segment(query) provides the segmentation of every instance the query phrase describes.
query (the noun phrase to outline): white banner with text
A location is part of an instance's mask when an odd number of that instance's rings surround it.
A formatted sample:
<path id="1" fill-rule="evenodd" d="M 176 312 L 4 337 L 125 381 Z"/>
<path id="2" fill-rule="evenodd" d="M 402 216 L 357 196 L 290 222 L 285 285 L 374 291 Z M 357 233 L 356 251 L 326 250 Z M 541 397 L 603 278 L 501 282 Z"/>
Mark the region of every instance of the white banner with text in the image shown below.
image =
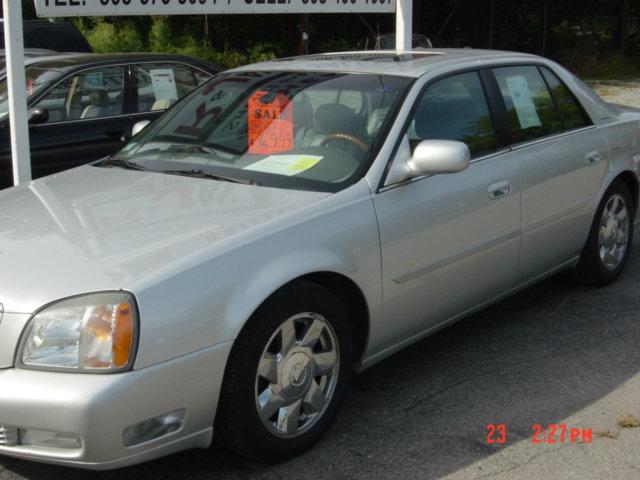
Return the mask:
<path id="1" fill-rule="evenodd" d="M 396 8 L 396 0 L 35 0 L 36 11 L 39 17 L 107 16 L 124 15 L 181 15 L 216 14 L 275 14 L 298 13 L 393 13 Z"/>

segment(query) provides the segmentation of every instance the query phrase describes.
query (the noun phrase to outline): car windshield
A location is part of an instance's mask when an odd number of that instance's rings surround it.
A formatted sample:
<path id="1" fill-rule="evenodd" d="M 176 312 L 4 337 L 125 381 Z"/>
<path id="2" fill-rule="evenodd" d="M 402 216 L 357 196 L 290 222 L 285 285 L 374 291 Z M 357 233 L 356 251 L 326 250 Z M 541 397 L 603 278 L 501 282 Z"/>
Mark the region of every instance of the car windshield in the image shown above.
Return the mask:
<path id="1" fill-rule="evenodd" d="M 45 69 L 34 67 L 29 67 L 25 69 L 26 83 L 27 99 L 42 89 L 55 82 L 61 77 L 61 71 Z M 4 118 L 8 113 L 8 87 L 6 77 L 0 81 L 0 119 Z"/>
<path id="2" fill-rule="evenodd" d="M 387 76 L 320 72 L 239 72 L 220 75 L 197 89 L 138 136 L 110 160 L 109 166 L 120 160 L 130 166 L 169 173 L 239 181 L 267 186 L 334 192 L 346 187 L 362 175 L 376 153 L 387 126 L 410 83 L 409 79 Z M 159 82 L 154 88 L 164 88 Z"/>

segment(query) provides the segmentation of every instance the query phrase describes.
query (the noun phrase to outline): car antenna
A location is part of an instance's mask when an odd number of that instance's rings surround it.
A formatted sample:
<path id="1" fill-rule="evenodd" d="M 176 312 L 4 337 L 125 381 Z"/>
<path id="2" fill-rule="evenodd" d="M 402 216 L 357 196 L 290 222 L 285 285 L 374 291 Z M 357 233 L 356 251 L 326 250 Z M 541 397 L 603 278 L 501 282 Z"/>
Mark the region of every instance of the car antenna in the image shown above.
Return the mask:
<path id="1" fill-rule="evenodd" d="M 376 34 L 376 33 L 371 27 L 369 24 L 363 17 L 360 13 L 357 13 L 357 15 L 360 19 L 365 25 L 372 34 Z"/>

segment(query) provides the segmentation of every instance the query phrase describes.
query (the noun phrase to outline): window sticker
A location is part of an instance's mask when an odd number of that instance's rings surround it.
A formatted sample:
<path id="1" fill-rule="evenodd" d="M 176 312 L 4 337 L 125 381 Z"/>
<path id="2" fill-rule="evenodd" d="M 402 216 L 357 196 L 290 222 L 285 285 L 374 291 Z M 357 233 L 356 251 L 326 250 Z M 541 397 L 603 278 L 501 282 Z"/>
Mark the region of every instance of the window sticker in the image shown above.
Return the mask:
<path id="1" fill-rule="evenodd" d="M 247 111 L 248 121 L 248 140 L 249 144 L 248 153 L 253 154 L 270 154 L 293 149 L 293 110 L 288 98 L 282 94 L 275 94 L 265 91 L 257 91 L 249 98 Z"/>
<path id="2" fill-rule="evenodd" d="M 307 155 L 272 155 L 264 159 L 254 163 L 244 168 L 246 170 L 262 172 L 290 176 L 295 175 L 310 169 L 322 160 L 323 156 Z"/>
<path id="3" fill-rule="evenodd" d="M 527 80 L 524 76 L 513 76 L 505 78 L 521 128 L 525 129 L 533 127 L 542 127 L 541 122 L 535 107 Z"/>
<path id="4" fill-rule="evenodd" d="M 149 72 L 154 93 L 156 100 L 178 100 L 178 95 L 173 70 L 169 68 L 163 69 L 150 69 Z"/>

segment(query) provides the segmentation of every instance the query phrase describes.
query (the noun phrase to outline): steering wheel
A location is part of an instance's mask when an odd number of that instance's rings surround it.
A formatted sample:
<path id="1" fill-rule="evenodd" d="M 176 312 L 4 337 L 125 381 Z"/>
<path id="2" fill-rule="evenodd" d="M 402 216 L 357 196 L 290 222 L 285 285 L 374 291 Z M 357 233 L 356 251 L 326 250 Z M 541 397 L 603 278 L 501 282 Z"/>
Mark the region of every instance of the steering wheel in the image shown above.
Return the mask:
<path id="1" fill-rule="evenodd" d="M 328 135 L 320 141 L 320 146 L 324 146 L 328 143 L 333 140 L 344 140 L 349 142 L 353 144 L 365 152 L 368 150 L 369 146 L 365 141 L 354 135 L 349 134 L 345 133 L 333 133 Z"/>

